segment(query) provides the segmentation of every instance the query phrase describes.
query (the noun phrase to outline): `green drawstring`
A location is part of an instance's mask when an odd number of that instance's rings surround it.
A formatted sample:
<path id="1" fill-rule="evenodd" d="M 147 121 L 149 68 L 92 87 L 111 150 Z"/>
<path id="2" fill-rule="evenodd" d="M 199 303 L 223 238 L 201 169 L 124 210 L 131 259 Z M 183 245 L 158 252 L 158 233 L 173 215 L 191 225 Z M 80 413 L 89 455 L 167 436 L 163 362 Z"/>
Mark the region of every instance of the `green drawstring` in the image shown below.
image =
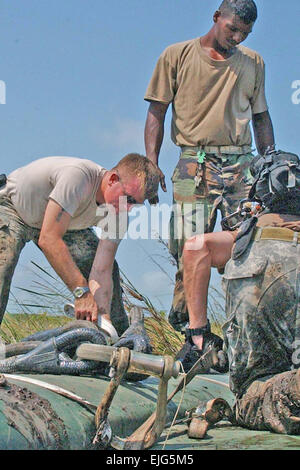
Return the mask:
<path id="1" fill-rule="evenodd" d="M 206 156 L 206 153 L 203 151 L 199 151 L 197 152 L 198 162 L 199 164 L 203 164 L 205 160 Z"/>

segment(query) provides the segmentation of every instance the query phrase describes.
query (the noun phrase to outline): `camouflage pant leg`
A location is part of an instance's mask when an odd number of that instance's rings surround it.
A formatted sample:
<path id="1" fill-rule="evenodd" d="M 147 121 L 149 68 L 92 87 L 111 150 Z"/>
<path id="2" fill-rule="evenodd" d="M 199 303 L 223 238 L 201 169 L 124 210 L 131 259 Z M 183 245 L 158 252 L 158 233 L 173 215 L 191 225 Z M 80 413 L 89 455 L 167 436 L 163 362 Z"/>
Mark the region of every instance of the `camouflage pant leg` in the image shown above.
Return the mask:
<path id="1" fill-rule="evenodd" d="M 0 200 L 0 205 L 0 324 L 5 312 L 9 297 L 11 282 L 21 251 L 28 240 L 28 236 L 26 227 L 18 216 L 9 202 L 6 204 L 4 200 Z"/>
<path id="2" fill-rule="evenodd" d="M 227 320 L 223 327 L 225 345 L 229 361 L 230 385 L 232 391 L 240 398 L 250 384 L 261 377 L 278 374 L 289 370 L 294 366 L 299 367 L 299 362 L 295 355 L 295 339 L 298 333 L 297 322 L 299 318 L 300 246 L 289 242 L 270 240 L 261 240 L 256 242 L 252 242 L 244 254 L 236 260 L 230 259 L 226 266 L 224 277 L 224 284 L 226 291 L 226 310 Z"/>
<path id="3" fill-rule="evenodd" d="M 185 151 L 181 155 L 172 177 L 174 210 L 170 220 L 170 239 L 169 246 L 170 252 L 177 261 L 178 268 L 171 311 L 169 317 L 170 322 L 176 329 L 180 329 L 180 322 L 188 320 L 188 317 L 183 287 L 183 278 L 181 257 L 186 239 L 196 234 L 212 232 L 215 226 L 218 208 L 221 212 L 223 218 L 236 210 L 241 199 L 247 198 L 252 179 L 249 169 L 253 154 L 241 155 L 207 155 L 201 184 L 197 188 L 194 180 L 197 168 L 197 156 L 195 152 Z"/>
<path id="4" fill-rule="evenodd" d="M 249 387 L 246 392 L 242 397 L 237 399 L 234 406 L 235 418 L 238 425 L 254 430 L 265 430 L 283 434 L 289 434 L 300 435 L 300 370 L 294 370 L 278 374 L 270 378 L 265 378 L 254 381 Z"/>
<path id="5" fill-rule="evenodd" d="M 73 259 L 85 278 L 88 280 L 98 245 L 99 239 L 93 229 L 89 228 L 89 229 L 77 231 L 67 231 L 63 239 L 67 245 Z M 118 265 L 116 261 L 114 261 L 112 277 L 113 281 L 113 291 L 111 307 L 111 320 L 119 335 L 121 335 L 129 326 L 127 317 L 122 300 L 122 289 L 120 283 L 120 278 Z"/>

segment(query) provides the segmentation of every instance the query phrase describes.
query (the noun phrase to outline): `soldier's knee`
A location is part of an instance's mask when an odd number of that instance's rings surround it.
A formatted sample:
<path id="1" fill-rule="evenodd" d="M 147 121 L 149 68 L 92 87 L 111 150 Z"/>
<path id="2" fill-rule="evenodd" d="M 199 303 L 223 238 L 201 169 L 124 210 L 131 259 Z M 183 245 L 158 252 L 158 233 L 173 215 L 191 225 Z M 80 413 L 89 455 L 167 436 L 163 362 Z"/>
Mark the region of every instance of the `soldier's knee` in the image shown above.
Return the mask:
<path id="1" fill-rule="evenodd" d="M 203 248 L 206 244 L 205 238 L 205 234 L 200 234 L 202 235 L 197 235 L 193 237 L 192 237 L 185 242 L 184 249 L 185 252 L 191 252 L 199 250 Z"/>
<path id="2" fill-rule="evenodd" d="M 203 233 L 202 235 L 198 235 L 191 238 L 186 241 L 184 246 L 183 255 L 183 259 L 184 265 L 193 261 L 197 258 L 197 254 L 202 253 L 202 251 L 207 249 L 206 245 L 205 236 Z"/>

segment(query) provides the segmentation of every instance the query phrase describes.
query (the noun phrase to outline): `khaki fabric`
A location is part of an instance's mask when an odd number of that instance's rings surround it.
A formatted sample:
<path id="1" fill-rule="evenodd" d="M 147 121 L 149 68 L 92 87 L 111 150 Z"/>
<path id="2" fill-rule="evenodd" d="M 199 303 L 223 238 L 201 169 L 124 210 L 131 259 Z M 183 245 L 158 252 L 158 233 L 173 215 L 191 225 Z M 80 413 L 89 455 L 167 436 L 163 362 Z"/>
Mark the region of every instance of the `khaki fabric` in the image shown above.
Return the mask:
<path id="1" fill-rule="evenodd" d="M 214 60 L 207 56 L 201 46 L 200 37 L 192 40 L 172 45 L 163 52 L 158 61 L 145 95 L 145 100 L 152 101 L 157 101 L 167 104 L 172 102 L 173 108 L 172 131 L 172 141 L 179 146 L 232 146 L 251 145 L 252 141 L 249 123 L 253 114 L 263 113 L 268 109 L 265 96 L 265 68 L 263 60 L 259 54 L 241 45 L 236 48 L 236 52 L 229 59 L 222 61 Z"/>
<path id="2" fill-rule="evenodd" d="M 19 215 L 28 226 L 36 228 L 41 228 L 46 207 L 49 199 L 53 199 L 67 212 L 72 216 L 69 230 L 81 230 L 96 225 L 97 221 L 96 213 L 97 209 L 96 198 L 96 193 L 102 178 L 106 170 L 94 162 L 84 159 L 69 157 L 46 157 L 32 162 L 14 171 L 8 176 L 6 185 L 0 192 L 0 198 L 5 197 L 10 199 Z"/>
<path id="3" fill-rule="evenodd" d="M 286 228 L 295 231 L 300 232 L 300 216 L 293 215 L 287 214 L 275 214 L 272 213 L 268 214 L 262 214 L 258 219 L 257 227 L 273 227 Z"/>

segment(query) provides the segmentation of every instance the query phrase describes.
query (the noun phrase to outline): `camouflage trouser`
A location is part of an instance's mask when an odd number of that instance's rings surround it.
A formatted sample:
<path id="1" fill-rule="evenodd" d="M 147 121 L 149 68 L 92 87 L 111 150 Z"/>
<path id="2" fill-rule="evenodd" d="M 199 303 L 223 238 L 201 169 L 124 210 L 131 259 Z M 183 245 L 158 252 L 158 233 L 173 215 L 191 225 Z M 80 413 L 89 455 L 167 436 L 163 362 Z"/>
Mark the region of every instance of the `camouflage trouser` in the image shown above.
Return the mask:
<path id="1" fill-rule="evenodd" d="M 237 399 L 234 407 L 236 423 L 241 426 L 249 429 L 270 431 L 283 434 L 289 434 L 300 435 L 300 369 L 278 374 L 272 377 L 262 378 L 253 382 L 242 397 Z"/>
<path id="2" fill-rule="evenodd" d="M 251 186 L 252 179 L 249 169 L 250 163 L 253 157 L 252 153 L 239 155 L 235 154 L 224 154 L 220 155 L 208 154 L 206 156 L 202 181 L 197 187 L 195 181 L 198 157 L 196 152 L 192 150 L 185 150 L 181 155 L 172 177 L 173 187 L 173 202 L 176 209 L 172 214 L 170 222 L 170 239 L 169 246 L 170 252 L 177 261 L 178 268 L 172 306 L 169 320 L 176 329 L 178 324 L 188 319 L 183 287 L 182 265 L 181 260 L 184 244 L 187 238 L 199 233 L 213 232 L 215 226 L 218 209 L 223 217 L 228 216 L 236 210 L 241 200 L 248 197 L 249 190 Z M 183 226 L 183 230 L 177 228 Z"/>
<path id="3" fill-rule="evenodd" d="M 299 293 L 300 271 L 300 245 L 295 242 L 268 240 L 252 241 L 246 252 L 238 259 L 229 261 L 226 266 L 223 283 L 226 291 L 226 310 L 227 320 L 223 327 L 225 344 L 229 361 L 230 386 L 237 399 L 235 408 L 238 424 L 255 429 L 271 429 L 277 432 L 294 432 L 293 421 L 287 417 L 294 415 L 300 417 L 300 398 L 299 377 L 293 369 L 299 367 L 300 359 L 298 354 L 300 309 Z M 296 429 L 300 430 L 299 422 Z"/>
<path id="4" fill-rule="evenodd" d="M 38 242 L 40 230 L 27 225 L 18 215 L 9 199 L 1 199 L 0 202 L 0 321 L 1 323 L 7 305 L 12 277 L 20 255 L 21 251 L 27 242 L 32 241 L 38 246 Z M 88 279 L 96 252 L 99 240 L 93 229 L 89 229 L 74 231 L 67 231 L 63 238 L 69 250 L 71 255 L 84 277 Z M 128 326 L 127 316 L 123 306 L 118 265 L 115 261 L 113 271 L 113 280 L 114 284 L 111 311 L 111 316 L 112 322 L 120 335 Z"/>

